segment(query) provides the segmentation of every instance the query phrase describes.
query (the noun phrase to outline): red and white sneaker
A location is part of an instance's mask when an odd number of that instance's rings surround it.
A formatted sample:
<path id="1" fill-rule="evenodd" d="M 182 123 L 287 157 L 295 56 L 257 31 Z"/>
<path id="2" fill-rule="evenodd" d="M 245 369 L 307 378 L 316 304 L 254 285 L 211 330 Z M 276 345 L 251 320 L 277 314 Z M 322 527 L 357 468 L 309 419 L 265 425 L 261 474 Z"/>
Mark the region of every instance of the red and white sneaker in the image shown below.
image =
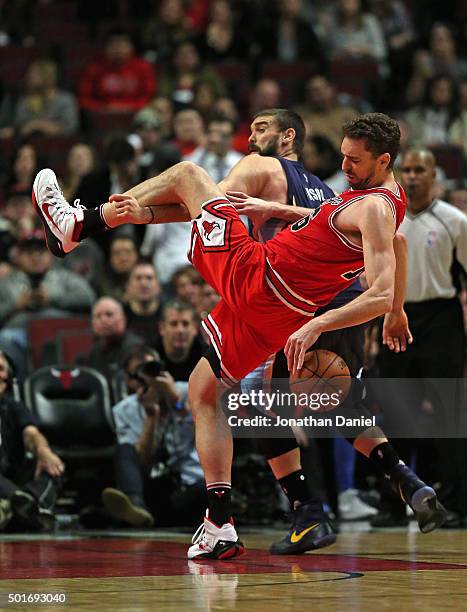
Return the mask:
<path id="1" fill-rule="evenodd" d="M 37 175 L 34 181 L 32 193 L 32 202 L 43 223 L 48 248 L 55 256 L 63 258 L 68 253 L 78 246 L 79 242 L 74 239 L 74 233 L 77 223 L 83 221 L 85 207 L 79 204 L 79 200 L 76 200 L 73 206 L 68 203 L 59 187 L 55 173 L 50 169 L 43 169 Z"/>
<path id="2" fill-rule="evenodd" d="M 195 533 L 192 539 L 192 544 L 187 553 L 188 559 L 214 559 L 225 560 L 243 554 L 245 551 L 244 545 L 240 542 L 232 521 L 221 526 L 216 525 L 205 515 L 204 521 Z"/>

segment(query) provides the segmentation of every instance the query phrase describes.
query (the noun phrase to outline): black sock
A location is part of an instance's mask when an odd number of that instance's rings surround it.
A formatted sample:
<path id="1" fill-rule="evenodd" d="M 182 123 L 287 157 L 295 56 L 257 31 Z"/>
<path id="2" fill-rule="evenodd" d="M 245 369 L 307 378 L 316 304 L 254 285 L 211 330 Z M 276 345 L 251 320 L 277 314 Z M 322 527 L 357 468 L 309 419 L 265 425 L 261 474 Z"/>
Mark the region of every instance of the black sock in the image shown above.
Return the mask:
<path id="1" fill-rule="evenodd" d="M 110 229 L 104 219 L 102 212 L 103 204 L 93 209 L 84 210 L 84 217 L 82 222 L 77 223 L 77 232 L 73 237 L 76 241 L 80 241 L 86 238 L 94 236 Z"/>
<path id="2" fill-rule="evenodd" d="M 231 518 L 231 484 L 226 482 L 215 482 L 207 484 L 207 490 L 209 514 L 209 519 L 219 526 L 229 522 Z"/>
<path id="3" fill-rule="evenodd" d="M 309 489 L 307 479 L 302 469 L 300 469 L 278 480 L 281 487 L 288 499 L 292 510 L 303 504 L 312 505 L 314 510 L 318 513 L 323 513 L 323 509 L 321 500 L 312 494 Z"/>
<path id="4" fill-rule="evenodd" d="M 392 446 L 388 442 L 384 442 L 375 447 L 371 452 L 369 458 L 379 473 L 384 475 L 389 476 L 393 468 L 401 462 L 398 455 Z"/>

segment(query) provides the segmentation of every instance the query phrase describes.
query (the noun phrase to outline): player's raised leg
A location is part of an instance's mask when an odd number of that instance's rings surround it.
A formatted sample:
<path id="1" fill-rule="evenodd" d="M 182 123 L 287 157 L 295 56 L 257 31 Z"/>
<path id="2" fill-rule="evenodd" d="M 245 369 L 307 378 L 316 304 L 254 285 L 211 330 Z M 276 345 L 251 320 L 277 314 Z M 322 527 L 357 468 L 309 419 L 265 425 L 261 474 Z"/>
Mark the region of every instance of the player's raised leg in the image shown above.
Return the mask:
<path id="1" fill-rule="evenodd" d="M 126 223 L 145 224 L 155 221 L 160 222 L 187 221 L 198 216 L 203 202 L 219 197 L 226 197 L 203 169 L 190 162 L 181 162 L 158 176 L 147 180 L 129 191 L 93 208 L 93 202 L 75 202 L 73 206 L 65 199 L 53 171 L 49 169 L 41 170 L 36 177 L 33 187 L 33 203 L 43 223 L 49 248 L 57 257 L 63 257 L 77 246 L 81 240 L 106 230 Z M 166 206 L 174 202 L 182 202 L 183 205 Z"/>
<path id="2" fill-rule="evenodd" d="M 188 558 L 227 559 L 243 553 L 244 549 L 235 530 L 231 514 L 231 469 L 233 454 L 233 446 L 232 435 L 223 411 L 217 407 L 217 380 L 207 359 L 203 357 L 192 372 L 189 383 L 189 402 L 195 420 L 196 442 L 197 450 L 206 481 L 208 502 L 208 511 L 203 523 L 193 537 L 193 543 L 188 552 Z"/>

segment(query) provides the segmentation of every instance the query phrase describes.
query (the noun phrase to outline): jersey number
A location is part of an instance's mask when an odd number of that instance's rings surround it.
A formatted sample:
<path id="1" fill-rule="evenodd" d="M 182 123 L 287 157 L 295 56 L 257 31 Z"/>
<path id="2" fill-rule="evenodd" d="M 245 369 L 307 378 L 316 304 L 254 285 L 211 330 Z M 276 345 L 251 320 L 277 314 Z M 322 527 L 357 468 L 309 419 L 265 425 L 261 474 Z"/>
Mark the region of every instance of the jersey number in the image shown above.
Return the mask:
<path id="1" fill-rule="evenodd" d="M 310 221 L 314 219 L 320 211 L 320 205 L 312 210 L 308 216 L 301 219 L 295 222 L 291 225 L 291 231 L 296 232 L 297 232 L 303 229 L 308 225 Z"/>
<path id="2" fill-rule="evenodd" d="M 356 269 L 358 270 L 353 270 L 346 272 L 341 275 L 344 279 L 349 280 L 351 280 L 357 278 L 365 269 L 363 265 L 363 267 Z"/>

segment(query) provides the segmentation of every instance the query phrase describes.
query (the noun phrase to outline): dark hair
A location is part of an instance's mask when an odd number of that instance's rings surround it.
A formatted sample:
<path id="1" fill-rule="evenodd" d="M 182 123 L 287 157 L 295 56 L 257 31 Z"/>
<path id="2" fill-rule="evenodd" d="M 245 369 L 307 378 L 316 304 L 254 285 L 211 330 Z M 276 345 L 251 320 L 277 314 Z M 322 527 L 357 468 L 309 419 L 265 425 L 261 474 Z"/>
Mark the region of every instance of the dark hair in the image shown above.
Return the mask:
<path id="1" fill-rule="evenodd" d="M 281 108 L 274 108 L 270 109 L 264 109 L 256 113 L 253 118 L 255 119 L 262 116 L 272 116 L 279 127 L 280 131 L 284 131 L 292 127 L 295 131 L 295 138 L 293 144 L 293 149 L 298 155 L 302 155 L 306 131 L 305 125 L 300 115 L 294 111 Z"/>
<path id="2" fill-rule="evenodd" d="M 149 346 L 144 344 L 138 344 L 128 349 L 128 350 L 123 357 L 120 365 L 123 370 L 127 372 L 130 362 L 134 360 L 144 360 L 147 356 L 151 356 L 156 360 L 160 362 L 161 358 L 159 354 L 156 350 Z"/>
<path id="3" fill-rule="evenodd" d="M 179 299 L 174 299 L 168 301 L 163 305 L 161 314 L 160 319 L 161 322 L 165 321 L 167 311 L 170 309 L 176 310 L 178 312 L 190 311 L 192 313 L 194 320 L 196 317 L 196 311 L 192 305 Z"/>
<path id="4" fill-rule="evenodd" d="M 136 152 L 132 145 L 127 141 L 126 137 L 115 137 L 108 142 L 104 152 L 108 163 L 122 164 L 134 160 L 136 156 Z"/>
<path id="5" fill-rule="evenodd" d="M 175 288 L 175 285 L 179 278 L 183 276 L 188 276 L 193 283 L 200 285 L 204 282 L 199 272 L 190 264 L 186 264 L 175 271 L 172 275 L 170 281 L 173 287 Z"/>
<path id="6" fill-rule="evenodd" d="M 391 158 L 387 168 L 392 168 L 399 151 L 400 143 L 400 131 L 397 121 L 382 113 L 367 113 L 347 122 L 343 126 L 343 136 L 351 139 L 360 140 L 365 140 L 365 148 L 376 157 L 388 152 Z"/>

